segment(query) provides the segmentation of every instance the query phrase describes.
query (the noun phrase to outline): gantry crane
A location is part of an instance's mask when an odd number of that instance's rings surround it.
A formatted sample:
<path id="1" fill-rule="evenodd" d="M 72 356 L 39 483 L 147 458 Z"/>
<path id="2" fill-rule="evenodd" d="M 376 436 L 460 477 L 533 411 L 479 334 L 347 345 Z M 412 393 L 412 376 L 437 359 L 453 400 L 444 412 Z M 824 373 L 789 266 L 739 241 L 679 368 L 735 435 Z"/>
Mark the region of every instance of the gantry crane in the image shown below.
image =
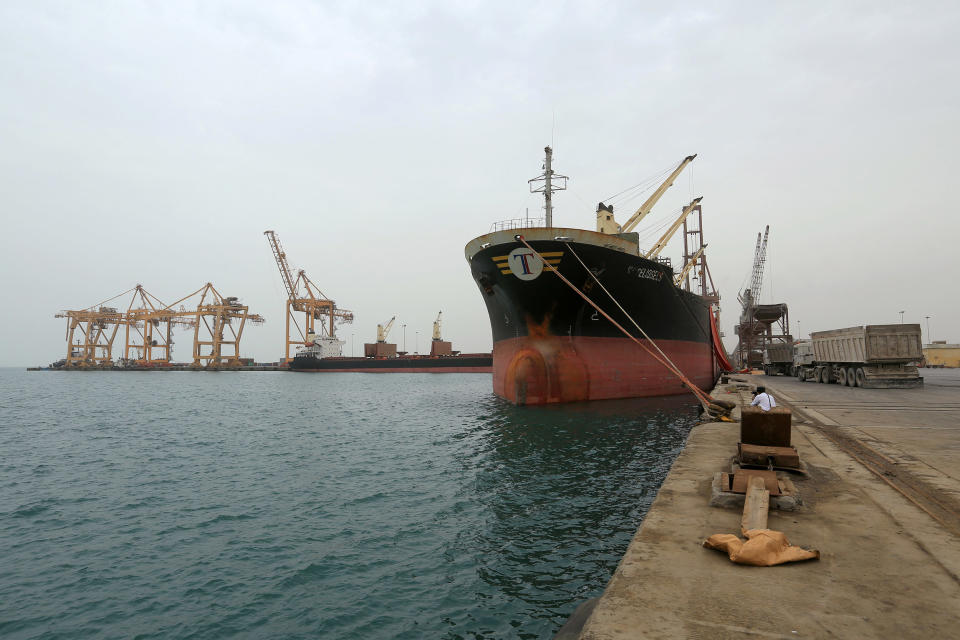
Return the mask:
<path id="1" fill-rule="evenodd" d="M 172 329 L 174 325 L 192 329 L 197 322 L 192 317 L 172 314 L 167 309 L 167 305 L 151 294 L 138 283 L 126 312 L 124 357 L 123 361 L 126 366 L 164 366 L 171 363 L 173 342 Z"/>
<path id="2" fill-rule="evenodd" d="M 285 361 L 289 361 L 291 357 L 291 345 L 308 345 L 308 336 L 317 334 L 315 327 L 319 327 L 321 336 L 336 340 L 335 327 L 337 322 L 350 323 L 353 319 L 353 312 L 338 308 L 333 300 L 328 299 L 307 276 L 304 270 L 299 270 L 294 278 L 285 253 L 275 232 L 268 229 L 265 233 L 281 274 L 287 294 L 286 315 Z M 291 320 L 299 335 L 299 340 L 293 338 L 291 334 Z M 304 313 L 304 327 L 297 322 L 296 313 Z M 318 326 L 314 323 L 317 319 L 321 320 Z"/>
<path id="3" fill-rule="evenodd" d="M 223 297 L 209 281 L 201 288 L 157 312 L 159 317 L 182 318 L 191 319 L 194 329 L 193 354 L 193 366 L 211 369 L 226 367 L 240 366 L 240 342 L 246 323 L 261 324 L 265 321 L 262 316 L 249 313 L 248 307 L 240 303 L 238 298 L 234 296 Z M 192 298 L 197 298 L 196 310 L 189 310 L 181 303 Z M 176 310 L 176 305 L 182 305 Z"/>
<path id="4" fill-rule="evenodd" d="M 695 159 L 697 154 L 693 154 L 684 158 L 681 162 L 650 196 L 622 226 L 617 224 L 612 215 L 612 206 L 608 210 L 602 203 L 597 212 L 597 231 L 603 233 L 627 233 L 633 230 L 650 212 L 655 205 L 687 165 Z"/>
<path id="5" fill-rule="evenodd" d="M 104 306 L 108 301 L 80 310 L 67 310 L 57 313 L 54 317 L 67 319 L 67 355 L 63 365 L 71 368 L 88 368 L 109 367 L 113 365 L 112 347 L 119 327 L 125 323 L 125 315 L 116 308 Z"/>
<path id="6" fill-rule="evenodd" d="M 125 326 L 125 339 L 123 363 L 127 366 L 156 366 L 170 363 L 172 352 L 172 325 L 194 328 L 193 366 L 211 368 L 240 366 L 240 341 L 246 321 L 259 324 L 264 321 L 261 316 L 253 314 L 234 297 L 224 297 L 208 282 L 204 287 L 170 305 L 165 305 L 139 285 L 100 304 L 80 311 L 65 311 L 55 315 L 68 319 L 67 335 L 68 351 L 65 366 L 70 368 L 113 367 L 112 346 L 120 325 Z M 130 292 L 134 295 L 125 313 L 103 305 Z M 188 309 L 180 303 L 199 295 L 196 309 Z M 83 336 L 74 343 L 78 328 Z"/>

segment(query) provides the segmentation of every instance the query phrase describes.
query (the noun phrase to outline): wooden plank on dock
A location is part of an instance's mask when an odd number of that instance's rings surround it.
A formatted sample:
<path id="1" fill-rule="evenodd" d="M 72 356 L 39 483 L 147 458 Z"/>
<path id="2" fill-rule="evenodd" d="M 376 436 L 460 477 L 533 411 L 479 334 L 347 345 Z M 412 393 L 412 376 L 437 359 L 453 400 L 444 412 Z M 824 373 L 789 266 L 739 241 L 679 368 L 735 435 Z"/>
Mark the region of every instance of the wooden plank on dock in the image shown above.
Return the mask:
<path id="1" fill-rule="evenodd" d="M 741 522 L 741 531 L 744 536 L 747 531 L 755 529 L 766 529 L 768 521 L 769 495 L 762 477 L 751 477 L 748 485 Z"/>

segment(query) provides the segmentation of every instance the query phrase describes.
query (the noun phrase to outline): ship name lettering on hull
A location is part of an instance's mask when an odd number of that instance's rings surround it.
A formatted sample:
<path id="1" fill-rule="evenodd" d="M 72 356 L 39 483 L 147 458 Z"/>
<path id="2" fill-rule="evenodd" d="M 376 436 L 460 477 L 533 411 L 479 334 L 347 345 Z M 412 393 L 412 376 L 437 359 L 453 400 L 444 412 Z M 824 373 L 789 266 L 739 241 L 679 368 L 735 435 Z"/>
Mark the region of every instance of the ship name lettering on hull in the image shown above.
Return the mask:
<path id="1" fill-rule="evenodd" d="M 638 278 L 656 281 L 661 281 L 663 277 L 663 273 L 657 270 L 653 269 L 638 267 L 632 265 L 627 268 L 627 273 Z"/>

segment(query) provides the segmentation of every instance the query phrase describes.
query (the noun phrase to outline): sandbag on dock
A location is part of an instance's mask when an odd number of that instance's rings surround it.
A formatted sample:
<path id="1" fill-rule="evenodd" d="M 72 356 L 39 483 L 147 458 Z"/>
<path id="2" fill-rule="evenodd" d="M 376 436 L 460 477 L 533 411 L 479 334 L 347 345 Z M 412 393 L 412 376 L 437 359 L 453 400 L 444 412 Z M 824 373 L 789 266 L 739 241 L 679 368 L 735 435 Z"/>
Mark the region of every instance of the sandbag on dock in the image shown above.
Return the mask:
<path id="1" fill-rule="evenodd" d="M 757 566 L 772 566 L 792 562 L 819 559 L 820 555 L 818 550 L 809 550 L 790 544 L 784 533 L 768 529 L 751 529 L 744 534 L 749 539 L 745 542 L 734 534 L 716 534 L 710 537 L 703 543 L 704 547 L 728 553 L 730 560 L 738 564 Z"/>

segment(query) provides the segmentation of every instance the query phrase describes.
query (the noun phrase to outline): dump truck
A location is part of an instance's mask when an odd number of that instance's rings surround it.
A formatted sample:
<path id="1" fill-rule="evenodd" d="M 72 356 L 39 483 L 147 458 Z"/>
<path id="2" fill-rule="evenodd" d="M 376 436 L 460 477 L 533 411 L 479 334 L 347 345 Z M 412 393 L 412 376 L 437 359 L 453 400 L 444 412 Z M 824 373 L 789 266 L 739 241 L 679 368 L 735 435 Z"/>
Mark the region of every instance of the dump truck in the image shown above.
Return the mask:
<path id="1" fill-rule="evenodd" d="M 921 328 L 919 324 L 894 324 L 890 325 L 869 325 L 826 331 L 812 332 L 810 344 L 812 356 L 807 364 L 798 363 L 798 358 L 795 352 L 794 369 L 799 381 L 811 380 L 823 383 L 835 383 L 847 386 L 869 388 L 910 388 L 922 386 L 923 380 L 916 365 L 922 358 Z"/>
<path id="2" fill-rule="evenodd" d="M 793 343 L 789 341 L 770 342 L 764 349 L 763 360 L 763 368 L 766 375 L 793 375 L 794 353 Z"/>
<path id="3" fill-rule="evenodd" d="M 812 345 L 810 340 L 799 340 L 794 343 L 793 356 L 793 365 L 791 375 L 797 376 L 803 367 L 807 367 L 812 365 L 814 361 L 813 350 Z"/>

